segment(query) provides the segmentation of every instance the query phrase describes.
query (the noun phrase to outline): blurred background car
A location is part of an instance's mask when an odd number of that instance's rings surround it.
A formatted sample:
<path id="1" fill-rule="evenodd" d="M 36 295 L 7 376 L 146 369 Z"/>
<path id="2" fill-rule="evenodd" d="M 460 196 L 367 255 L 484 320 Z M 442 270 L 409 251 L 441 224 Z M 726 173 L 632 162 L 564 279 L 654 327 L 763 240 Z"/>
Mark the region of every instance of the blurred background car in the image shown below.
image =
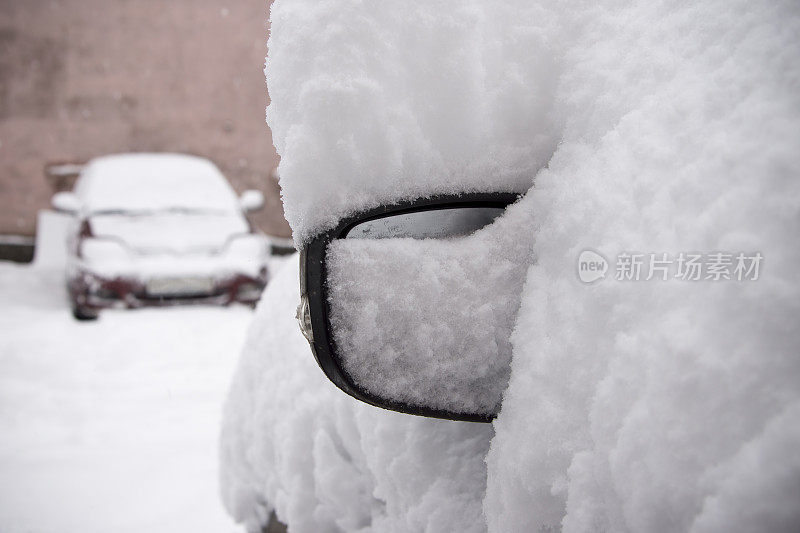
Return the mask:
<path id="1" fill-rule="evenodd" d="M 92 159 L 81 172 L 72 192 L 58 192 L 52 200 L 55 209 L 73 216 L 67 239 L 66 281 L 73 315 L 78 320 L 94 320 L 102 308 L 156 306 L 195 303 L 227 305 L 236 302 L 255 306 L 267 281 L 268 242 L 266 236 L 255 231 L 244 214 L 260 209 L 265 201 L 261 192 L 249 189 L 238 197 L 218 168 L 208 159 L 188 155 L 143 153 L 111 155 Z"/>

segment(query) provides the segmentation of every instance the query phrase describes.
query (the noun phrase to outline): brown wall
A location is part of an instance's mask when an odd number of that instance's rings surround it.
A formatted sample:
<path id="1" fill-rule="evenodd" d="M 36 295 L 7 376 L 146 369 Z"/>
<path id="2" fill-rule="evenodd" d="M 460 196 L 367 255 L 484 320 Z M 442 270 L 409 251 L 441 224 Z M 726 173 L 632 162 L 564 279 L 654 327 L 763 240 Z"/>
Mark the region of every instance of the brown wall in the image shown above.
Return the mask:
<path id="1" fill-rule="evenodd" d="M 236 189 L 260 188 L 268 199 L 266 209 L 252 218 L 267 233 L 284 236 L 290 233 L 282 214 L 277 183 L 271 176 L 278 163 L 264 115 L 267 99 L 263 71 L 266 48 L 268 5 L 264 0 L 221 2 L 203 0 L 0 0 L 0 234 L 33 235 L 37 210 L 47 206 L 53 189 L 44 176 L 45 164 L 56 161 L 83 161 L 102 154 L 135 151 L 174 151 L 203 155 L 217 163 Z"/>

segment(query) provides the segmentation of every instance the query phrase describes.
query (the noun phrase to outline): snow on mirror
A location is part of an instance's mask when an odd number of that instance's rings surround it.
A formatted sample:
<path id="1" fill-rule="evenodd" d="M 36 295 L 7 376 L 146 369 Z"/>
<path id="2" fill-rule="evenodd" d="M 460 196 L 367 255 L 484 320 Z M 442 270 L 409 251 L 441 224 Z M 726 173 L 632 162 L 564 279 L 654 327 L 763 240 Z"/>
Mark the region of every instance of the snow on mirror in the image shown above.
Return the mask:
<path id="1" fill-rule="evenodd" d="M 310 339 L 319 363 L 331 379 L 348 393 L 370 403 L 405 412 L 465 420 L 488 421 L 497 413 L 508 380 L 511 352 L 510 337 L 519 303 L 520 288 L 531 259 L 527 249 L 512 242 L 502 215 L 506 206 L 489 206 L 440 208 L 365 219 L 352 225 L 325 243 L 322 293 L 325 297 L 325 342 L 320 341 L 321 328 L 315 325 Z M 334 380 L 320 353 L 330 349 L 332 365 L 344 376 Z M 307 321 L 315 322 L 313 308 Z M 313 268 L 314 261 L 306 261 L 307 268 Z"/>

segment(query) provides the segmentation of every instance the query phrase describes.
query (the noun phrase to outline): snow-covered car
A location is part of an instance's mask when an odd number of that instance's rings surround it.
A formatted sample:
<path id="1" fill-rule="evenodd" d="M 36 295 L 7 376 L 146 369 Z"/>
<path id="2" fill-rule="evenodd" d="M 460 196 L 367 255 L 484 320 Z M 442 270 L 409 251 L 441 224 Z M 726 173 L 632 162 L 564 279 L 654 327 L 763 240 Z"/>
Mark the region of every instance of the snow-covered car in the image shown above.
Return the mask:
<path id="1" fill-rule="evenodd" d="M 286 216 L 301 256 L 276 273 L 260 302 L 228 396 L 220 442 L 222 496 L 230 515 L 259 532 L 272 512 L 294 532 L 425 533 L 800 531 L 800 287 L 798 283 L 800 219 L 799 12 L 790 2 L 551 2 L 538 0 L 369 2 L 277 0 L 272 4 L 267 79 L 271 100 L 266 114 L 281 161 L 280 183 Z M 501 214 L 469 235 L 446 238 L 371 224 L 384 214 L 507 193 L 521 194 Z M 737 277 L 739 256 L 764 263 Z M 374 405 L 410 412 L 491 423 L 446 420 L 400 413 Z"/>
<path id="2" fill-rule="evenodd" d="M 244 215 L 263 206 L 263 195 L 258 191 L 246 191 L 238 198 L 218 168 L 207 159 L 189 155 L 137 153 L 104 156 L 90 161 L 78 177 L 72 192 L 57 193 L 51 201 L 56 210 L 71 214 L 73 218 L 68 235 L 67 284 L 73 315 L 78 319 L 94 319 L 102 308 L 156 306 L 192 303 L 229 304 L 236 302 L 252 305 L 257 302 L 266 283 L 268 247 L 265 236 L 255 231 Z"/>

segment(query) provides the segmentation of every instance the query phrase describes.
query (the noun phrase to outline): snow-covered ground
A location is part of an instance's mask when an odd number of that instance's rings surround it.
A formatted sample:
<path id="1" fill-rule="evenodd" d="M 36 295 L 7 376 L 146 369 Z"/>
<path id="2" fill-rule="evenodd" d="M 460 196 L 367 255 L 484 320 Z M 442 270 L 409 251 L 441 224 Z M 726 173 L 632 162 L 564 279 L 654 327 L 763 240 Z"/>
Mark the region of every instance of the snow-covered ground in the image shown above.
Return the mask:
<path id="1" fill-rule="evenodd" d="M 63 289 L 63 271 L 0 263 L 0 530 L 4 533 L 91 532 L 227 532 L 239 530 L 223 511 L 218 493 L 217 470 L 217 444 L 221 405 L 253 311 L 241 306 L 226 308 L 197 307 L 104 312 L 96 323 L 78 323 L 71 317 Z"/>

